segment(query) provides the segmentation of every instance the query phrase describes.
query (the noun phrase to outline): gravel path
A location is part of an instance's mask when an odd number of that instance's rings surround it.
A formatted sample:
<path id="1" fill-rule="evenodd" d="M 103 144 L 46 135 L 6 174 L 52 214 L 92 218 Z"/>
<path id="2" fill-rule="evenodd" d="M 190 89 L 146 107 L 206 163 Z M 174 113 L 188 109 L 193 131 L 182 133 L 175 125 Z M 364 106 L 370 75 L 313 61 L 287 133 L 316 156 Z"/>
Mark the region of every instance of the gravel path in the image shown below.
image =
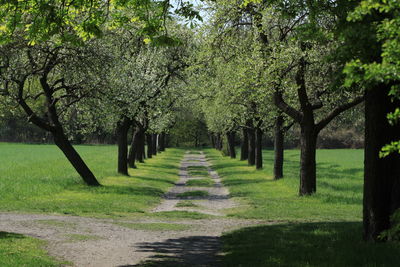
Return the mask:
<path id="1" fill-rule="evenodd" d="M 66 261 L 71 262 L 71 266 L 87 267 L 140 266 L 146 265 L 157 266 L 218 266 L 217 258 L 216 256 L 220 248 L 219 238 L 223 232 L 255 224 L 266 223 L 261 221 L 232 219 L 224 217 L 224 210 L 236 205 L 229 197 L 229 192 L 222 184 L 216 172 L 212 170 L 203 153 L 186 153 L 181 165 L 180 179 L 176 186 L 167 193 L 164 200 L 153 212 L 179 210 L 190 210 L 219 216 L 212 219 L 192 220 L 181 220 L 174 222 L 166 220 L 149 218 L 126 221 L 107 219 L 100 219 L 71 216 L 41 215 L 28 214 L 0 213 L 0 231 L 14 232 L 28 235 L 48 241 L 48 250 L 50 254 Z M 191 177 L 188 173 L 188 166 L 206 166 L 210 176 L 215 183 L 213 187 L 191 188 L 185 185 L 188 180 L 197 178 Z M 126 224 L 143 226 L 152 223 L 167 223 L 179 226 L 179 230 L 141 230 L 129 228 Z M 204 190 L 210 194 L 205 197 L 187 197 L 181 198 L 178 194 L 193 190 Z M 196 207 L 175 207 L 178 202 L 188 199 L 196 203 Z"/>

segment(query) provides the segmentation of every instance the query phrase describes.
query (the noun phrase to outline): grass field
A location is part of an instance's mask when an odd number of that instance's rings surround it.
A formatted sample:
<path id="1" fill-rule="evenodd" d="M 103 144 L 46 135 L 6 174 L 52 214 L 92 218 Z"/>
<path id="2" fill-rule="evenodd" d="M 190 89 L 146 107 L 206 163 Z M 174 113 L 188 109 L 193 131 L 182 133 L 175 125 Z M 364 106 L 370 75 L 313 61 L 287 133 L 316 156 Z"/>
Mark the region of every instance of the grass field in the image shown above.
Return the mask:
<path id="1" fill-rule="evenodd" d="M 363 150 L 347 150 L 343 149 L 333 150 L 317 150 L 317 193 L 310 197 L 298 197 L 299 177 L 299 150 L 285 150 L 284 174 L 285 178 L 277 181 L 272 180 L 273 166 L 273 151 L 264 149 L 264 169 L 258 171 L 253 167 L 247 166 L 247 162 L 236 160 L 221 156 L 220 152 L 212 149 L 206 149 L 206 153 L 213 163 L 214 167 L 223 179 L 224 184 L 230 188 L 231 195 L 247 205 L 242 209 L 232 210 L 230 216 L 245 218 L 262 219 L 274 221 L 299 221 L 303 222 L 328 221 L 361 221 L 362 203 L 363 163 Z"/>
<path id="2" fill-rule="evenodd" d="M 273 151 L 267 150 L 263 151 L 265 169 L 258 171 L 253 167 L 248 167 L 247 163 L 221 156 L 220 152 L 210 149 L 206 149 L 207 156 L 212 160 L 214 167 L 222 177 L 224 184 L 229 187 L 232 196 L 245 205 L 243 208 L 231 210 L 230 216 L 242 218 L 265 219 L 275 224 L 244 228 L 223 234 L 223 255 L 221 259 L 223 266 L 373 266 L 398 266 L 400 259 L 400 243 L 383 243 L 377 244 L 365 243 L 362 239 L 362 223 L 363 150 L 317 150 L 317 192 L 314 196 L 298 197 L 299 177 L 299 150 L 285 150 L 284 179 L 276 181 L 272 180 L 273 156 Z"/>
<path id="3" fill-rule="evenodd" d="M 178 165 L 184 151 L 179 149 L 170 149 L 166 152 L 158 155 L 152 159 L 147 160 L 145 164 L 138 164 L 138 168 L 130 170 L 131 177 L 120 176 L 116 172 L 117 151 L 115 146 L 76 146 L 77 149 L 103 186 L 95 188 L 84 185 L 75 171 L 67 161 L 61 152 L 53 145 L 33 145 L 0 143 L 0 158 L 5 159 L 0 166 L 0 211 L 16 211 L 65 214 L 102 217 L 129 216 L 133 214 L 144 213 L 159 202 L 161 196 L 177 179 Z"/>
<path id="4" fill-rule="evenodd" d="M 317 150 L 317 192 L 314 196 L 298 197 L 299 175 L 299 150 L 285 150 L 284 179 L 274 181 L 272 177 L 273 151 L 264 150 L 264 170 L 258 171 L 241 161 L 221 156 L 220 152 L 212 149 L 205 149 L 206 154 L 234 198 L 244 206 L 229 210 L 229 216 L 244 219 L 260 219 L 274 223 L 252 227 L 248 227 L 222 235 L 223 247 L 221 265 L 228 266 L 397 266 L 400 261 L 400 247 L 398 243 L 386 243 L 378 244 L 364 243 L 361 238 L 362 187 L 363 181 L 363 150 Z M 0 144 L 0 156 L 3 160 L 0 166 L 0 211 L 70 214 L 83 216 L 121 218 L 145 216 L 167 220 L 172 219 L 171 223 L 144 225 L 136 223 L 123 225 L 128 228 L 167 231 L 181 229 L 172 222 L 184 219 L 206 219 L 212 216 L 194 212 L 175 211 L 150 214 L 149 210 L 159 203 L 161 195 L 169 189 L 178 178 L 179 163 L 185 150 L 171 148 L 131 170 L 129 178 L 116 174 L 116 146 L 76 146 L 79 152 L 103 185 L 99 188 L 90 188 L 82 184 L 79 177 L 58 149 L 51 145 Z M 47 255 L 40 240 L 16 234 L 1 232 L 0 237 L 0 266 L 33 266 L 59 266 L 59 262 Z M 70 236 L 71 242 L 96 238 L 95 236 Z M 194 206 L 190 201 L 185 201 L 182 206 Z M 50 219 L 42 224 L 55 224 Z"/>

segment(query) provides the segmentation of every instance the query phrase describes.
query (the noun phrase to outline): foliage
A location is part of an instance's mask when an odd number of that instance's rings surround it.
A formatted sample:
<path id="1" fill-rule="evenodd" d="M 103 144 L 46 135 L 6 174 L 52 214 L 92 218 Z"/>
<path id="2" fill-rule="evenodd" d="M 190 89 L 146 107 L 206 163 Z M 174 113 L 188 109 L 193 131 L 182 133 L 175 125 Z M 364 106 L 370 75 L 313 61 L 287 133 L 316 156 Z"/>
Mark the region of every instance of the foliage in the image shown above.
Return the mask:
<path id="1" fill-rule="evenodd" d="M 346 70 L 348 84 L 357 83 L 384 83 L 393 86 L 389 94 L 393 98 L 400 98 L 400 89 L 398 85 L 400 68 L 400 55 L 398 51 L 400 50 L 400 2 L 392 0 L 387 1 L 373 0 L 363 0 L 347 18 L 351 21 L 361 21 L 372 17 L 374 25 L 374 34 L 380 46 L 380 60 L 365 62 L 360 59 L 356 59 L 348 63 Z M 393 152 L 400 152 L 399 141 L 393 139 L 393 142 L 385 146 L 379 156 L 383 157 Z M 397 109 L 388 115 L 388 118 L 391 123 L 396 123 L 400 117 L 400 111 Z"/>
<path id="2" fill-rule="evenodd" d="M 382 240 L 396 241 L 400 241 L 400 209 L 396 210 L 391 217 L 391 228 L 384 231 L 380 234 L 379 238 Z"/>

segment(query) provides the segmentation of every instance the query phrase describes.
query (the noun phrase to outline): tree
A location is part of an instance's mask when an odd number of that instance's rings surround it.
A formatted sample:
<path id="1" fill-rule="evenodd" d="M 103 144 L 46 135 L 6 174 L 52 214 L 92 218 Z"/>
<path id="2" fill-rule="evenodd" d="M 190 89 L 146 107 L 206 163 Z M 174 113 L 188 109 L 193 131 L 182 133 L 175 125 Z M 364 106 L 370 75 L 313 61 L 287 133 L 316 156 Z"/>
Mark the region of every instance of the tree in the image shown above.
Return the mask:
<path id="1" fill-rule="evenodd" d="M 362 46 L 346 46 L 347 50 L 353 52 L 354 56 L 347 66 L 346 72 L 349 85 L 356 83 L 361 83 L 366 87 L 365 120 L 365 152 L 363 220 L 364 230 L 364 239 L 373 241 L 379 240 L 380 235 L 394 225 L 390 218 L 400 207 L 400 160 L 398 155 L 390 152 L 398 151 L 398 134 L 400 130 L 400 125 L 397 123 L 400 103 L 399 98 L 399 66 L 400 58 L 398 53 L 400 45 L 399 39 L 400 33 L 399 29 L 400 21 L 399 17 L 400 11 L 400 3 L 396 1 L 362 1 L 349 16 L 348 27 L 353 31 L 360 32 L 362 37 L 369 40 L 369 46 L 375 49 L 366 49 Z M 346 41 L 351 42 L 351 36 L 346 36 Z M 362 27 L 367 24 L 371 27 Z"/>
<path id="2" fill-rule="evenodd" d="M 106 61 L 106 56 L 93 49 L 89 46 L 84 48 L 65 46 L 57 46 L 47 43 L 32 46 L 26 44 L 22 39 L 2 46 L 1 61 L 2 61 L 1 78 L 3 84 L 2 93 L 6 98 L 18 104 L 24 111 L 29 121 L 42 129 L 51 133 L 55 143 L 61 150 L 85 182 L 89 185 L 95 186 L 99 185 L 98 181 L 71 144 L 65 132 L 61 116 L 70 107 L 91 94 L 94 88 L 101 86 L 101 80 L 97 79 L 97 74 L 101 73 L 99 66 L 104 65 Z"/>

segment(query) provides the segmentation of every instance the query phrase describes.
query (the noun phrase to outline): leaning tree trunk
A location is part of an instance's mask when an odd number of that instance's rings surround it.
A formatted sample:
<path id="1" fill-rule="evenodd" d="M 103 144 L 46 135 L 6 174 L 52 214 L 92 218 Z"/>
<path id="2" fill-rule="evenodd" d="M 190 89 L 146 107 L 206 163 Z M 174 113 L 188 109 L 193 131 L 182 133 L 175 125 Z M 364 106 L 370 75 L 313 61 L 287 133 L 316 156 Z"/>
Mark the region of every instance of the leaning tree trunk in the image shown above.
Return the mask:
<path id="1" fill-rule="evenodd" d="M 63 132 L 62 129 L 61 131 L 53 133 L 54 141 L 57 146 L 63 153 L 74 168 L 79 174 L 86 184 L 92 186 L 98 186 L 101 184 L 97 180 L 94 175 L 82 159 Z"/>
<path id="2" fill-rule="evenodd" d="M 312 194 L 316 192 L 316 143 L 318 134 L 315 128 L 314 124 L 306 124 L 304 123 L 300 125 L 301 127 L 300 146 L 301 144 L 300 169 L 300 185 L 299 192 L 300 196 Z"/>
<path id="3" fill-rule="evenodd" d="M 379 152 L 383 146 L 393 141 L 399 140 L 400 123 L 393 126 L 388 123 L 387 114 L 395 110 L 395 108 L 400 106 L 400 101 L 392 102 L 388 95 L 390 86 L 382 85 L 371 89 L 366 92 L 365 115 L 365 147 L 364 154 L 365 158 L 364 173 L 364 189 L 363 212 L 364 239 L 373 241 L 378 239 L 380 233 L 385 230 L 389 229 L 391 226 L 390 218 L 396 209 L 400 208 L 400 158 L 398 154 L 392 154 L 383 158 L 379 158 Z"/>
<path id="4" fill-rule="evenodd" d="M 158 137 L 157 139 L 158 135 L 157 134 L 153 134 L 152 137 L 152 153 L 153 155 L 157 155 L 157 141 Z"/>
<path id="5" fill-rule="evenodd" d="M 274 141 L 274 179 L 279 179 L 283 177 L 283 173 L 284 151 L 284 141 L 283 124 L 284 120 L 282 115 L 278 115 L 276 118 L 275 126 Z"/>
<path id="6" fill-rule="evenodd" d="M 147 133 L 146 135 L 147 151 L 147 158 L 152 158 L 152 151 L 153 153 L 152 144 L 153 146 L 152 139 L 152 134 Z"/>
<path id="7" fill-rule="evenodd" d="M 128 133 L 131 123 L 129 119 L 125 117 L 117 123 L 117 132 L 118 154 L 118 173 L 125 175 L 128 175 L 128 148 L 127 137 Z"/>
<path id="8" fill-rule="evenodd" d="M 228 149 L 230 157 L 232 158 L 236 158 L 235 143 L 235 132 L 233 131 L 229 131 L 226 136 L 227 136 Z"/>
<path id="9" fill-rule="evenodd" d="M 247 160 L 248 158 L 248 152 L 249 146 L 248 133 L 246 128 L 242 128 L 243 138 L 241 146 L 241 153 L 240 160 Z"/>
<path id="10" fill-rule="evenodd" d="M 256 169 L 261 169 L 263 168 L 262 155 L 262 131 L 258 126 L 255 131 L 256 142 L 255 157 L 255 161 Z"/>
<path id="11" fill-rule="evenodd" d="M 248 156 L 248 165 L 251 166 L 255 165 L 255 156 L 256 144 L 255 129 L 253 128 L 248 128 L 248 137 L 249 141 Z"/>

